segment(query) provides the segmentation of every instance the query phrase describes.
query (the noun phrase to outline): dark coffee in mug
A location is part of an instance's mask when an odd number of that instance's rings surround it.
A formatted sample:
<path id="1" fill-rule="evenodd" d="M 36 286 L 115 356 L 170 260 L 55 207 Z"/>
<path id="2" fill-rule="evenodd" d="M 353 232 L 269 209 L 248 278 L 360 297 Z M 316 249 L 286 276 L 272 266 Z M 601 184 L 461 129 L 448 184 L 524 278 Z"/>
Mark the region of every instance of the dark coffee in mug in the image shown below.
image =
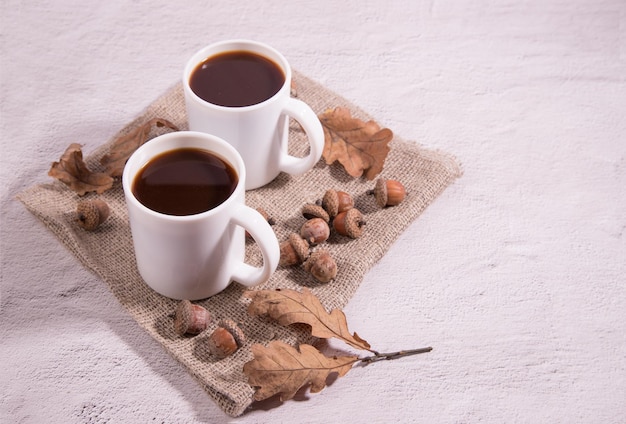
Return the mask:
<path id="1" fill-rule="evenodd" d="M 201 63 L 192 71 L 189 81 L 190 88 L 197 96 L 210 103 L 221 106 L 232 107 L 239 107 L 248 106 L 260 103 L 274 96 L 285 83 L 285 76 L 281 68 L 271 60 L 265 57 L 249 51 L 229 51 L 209 57 Z"/>
<path id="2" fill-rule="evenodd" d="M 234 168 L 228 163 L 216 155 L 208 151 L 194 148 L 181 148 L 162 153 L 154 157 L 136 174 L 132 186 L 132 193 L 142 204 L 150 209 L 164 214 L 181 216 L 197 214 L 210 210 L 218 206 L 228 199 L 234 191 L 238 183 L 238 176 Z"/>

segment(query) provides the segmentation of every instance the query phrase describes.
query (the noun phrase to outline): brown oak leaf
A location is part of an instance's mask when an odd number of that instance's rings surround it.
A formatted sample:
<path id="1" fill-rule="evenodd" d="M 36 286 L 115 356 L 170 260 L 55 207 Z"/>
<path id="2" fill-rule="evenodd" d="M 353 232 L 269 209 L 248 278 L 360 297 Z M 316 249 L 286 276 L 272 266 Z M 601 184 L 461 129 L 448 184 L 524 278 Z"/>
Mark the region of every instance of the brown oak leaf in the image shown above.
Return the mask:
<path id="1" fill-rule="evenodd" d="M 281 401 L 292 399 L 300 388 L 310 384 L 310 393 L 320 392 L 326 385 L 327 378 L 333 373 L 343 376 L 352 368 L 353 364 L 360 359 L 356 356 L 341 356 L 327 357 L 318 351 L 315 347 L 305 344 L 299 345 L 299 350 L 283 342 L 277 340 L 270 343 L 267 348 L 259 344 L 254 344 L 251 348 L 254 359 L 244 364 L 243 371 L 247 377 L 250 385 L 257 388 L 253 399 L 260 401 L 279 394 Z"/>
<path id="2" fill-rule="evenodd" d="M 344 168 L 348 174 L 354 177 L 361 177 L 365 172 L 365 179 L 372 180 L 382 171 L 385 160 L 390 149 L 389 144 L 393 137 L 392 131 L 387 128 L 382 128 L 372 120 L 365 122 L 352 116 L 349 109 L 338 107 L 332 110 L 328 110 L 319 116 L 325 134 L 325 144 L 322 156 L 329 166 L 337 160 Z"/>
<path id="3" fill-rule="evenodd" d="M 93 191 L 100 194 L 112 187 L 114 180 L 112 177 L 104 173 L 97 173 L 89 170 L 83 159 L 81 145 L 77 143 L 72 143 L 65 151 L 58 162 L 53 162 L 48 175 L 64 183 L 80 196 Z"/>
<path id="4" fill-rule="evenodd" d="M 248 307 L 248 313 L 253 316 L 268 315 L 282 325 L 286 326 L 296 323 L 310 324 L 312 336 L 322 338 L 337 338 L 358 349 L 371 350 L 369 343 L 358 336 L 356 332 L 351 335 L 348 329 L 346 317 L 342 310 L 335 309 L 328 313 L 317 297 L 307 288 L 303 288 L 302 293 L 290 289 L 247 291 L 245 295 L 253 300 Z"/>
<path id="5" fill-rule="evenodd" d="M 169 121 L 161 118 L 154 118 L 133 130 L 133 131 L 114 140 L 111 148 L 108 154 L 104 155 L 101 159 L 101 163 L 109 175 L 114 177 L 122 175 L 125 164 L 134 151 L 148 140 L 148 136 L 153 126 L 160 127 L 165 127 L 178 132 L 178 127 Z"/>

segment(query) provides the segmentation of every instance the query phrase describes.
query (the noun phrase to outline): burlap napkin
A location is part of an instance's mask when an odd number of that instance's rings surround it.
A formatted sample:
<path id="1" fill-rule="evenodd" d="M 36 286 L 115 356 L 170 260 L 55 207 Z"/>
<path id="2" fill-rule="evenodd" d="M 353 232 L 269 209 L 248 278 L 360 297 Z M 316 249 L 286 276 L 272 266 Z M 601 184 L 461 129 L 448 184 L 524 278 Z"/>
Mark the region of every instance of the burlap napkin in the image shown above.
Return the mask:
<path id="1" fill-rule="evenodd" d="M 137 272 L 122 188 L 119 182 L 110 190 L 99 196 L 108 203 L 112 211 L 110 218 L 94 232 L 83 231 L 75 222 L 75 208 L 79 197 L 58 181 L 29 188 L 17 196 L 27 208 L 40 219 L 83 264 L 102 278 L 116 297 L 138 323 L 193 375 L 226 413 L 233 416 L 241 415 L 253 401 L 253 389 L 242 372 L 243 364 L 252 359 L 249 345 L 279 339 L 293 345 L 311 340 L 302 328 L 282 328 L 271 321 L 247 316 L 247 300 L 242 296 L 244 288 L 236 283 L 220 294 L 199 302 L 213 314 L 216 323 L 220 318 L 230 318 L 240 323 L 248 339 L 245 346 L 226 359 L 216 360 L 207 353 L 206 339 L 216 324 L 197 337 L 181 337 L 174 332 L 171 314 L 177 303 L 154 292 L 144 283 Z M 303 204 L 317 200 L 330 188 L 346 191 L 354 196 L 356 205 L 365 215 L 367 223 L 365 235 L 355 241 L 335 234 L 325 244 L 338 263 L 339 273 L 334 281 L 325 285 L 316 283 L 301 267 L 281 268 L 259 289 L 308 287 L 318 296 L 327 309 L 343 308 L 359 286 L 365 274 L 386 252 L 394 241 L 446 187 L 462 174 L 460 167 L 452 156 L 418 147 L 395 136 L 381 176 L 401 180 L 409 193 L 406 200 L 397 207 L 380 209 L 366 191 L 374 186 L 374 182 L 351 178 L 338 165 L 328 166 L 322 161 L 310 172 L 298 177 L 282 174 L 269 185 L 246 193 L 247 203 L 253 207 L 263 207 L 276 221 L 274 228 L 279 240 L 284 240 L 291 231 L 298 231 L 304 220 L 300 213 Z M 139 116 L 119 132 L 116 137 L 155 117 L 168 119 L 183 129 L 187 128 L 182 86 L 179 82 L 155 101 Z M 342 106 L 349 108 L 354 116 L 367 120 L 371 118 L 361 110 L 336 94 L 294 71 L 294 81 L 298 97 L 307 103 L 319 114 L 327 109 Z M 290 131 L 290 152 L 301 155 L 307 149 L 303 134 L 297 125 L 292 125 Z M 85 159 L 91 170 L 99 170 L 99 158 L 108 151 L 111 140 Z M 252 241 L 247 246 L 247 259 L 251 264 L 260 262 L 260 253 Z"/>

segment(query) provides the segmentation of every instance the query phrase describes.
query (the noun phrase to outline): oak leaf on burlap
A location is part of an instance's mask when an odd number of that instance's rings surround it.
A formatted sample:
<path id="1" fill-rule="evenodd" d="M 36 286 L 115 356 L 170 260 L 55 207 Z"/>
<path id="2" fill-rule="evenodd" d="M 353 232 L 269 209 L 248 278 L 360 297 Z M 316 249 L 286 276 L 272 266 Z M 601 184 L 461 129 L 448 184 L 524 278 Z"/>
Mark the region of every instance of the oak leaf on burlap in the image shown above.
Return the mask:
<path id="1" fill-rule="evenodd" d="M 70 144 L 63 154 L 58 162 L 53 162 L 49 171 L 48 175 L 64 183 L 81 197 L 88 192 L 94 192 L 101 194 L 112 187 L 116 177 L 121 176 L 126 162 L 135 150 L 147 141 L 152 127 L 164 127 L 178 132 L 178 127 L 167 120 L 159 118 L 155 118 L 139 126 L 129 133 L 114 140 L 108 154 L 104 155 L 100 160 L 101 165 L 105 168 L 105 172 L 94 172 L 90 170 L 84 161 L 81 145 L 77 143 Z"/>
<path id="2" fill-rule="evenodd" d="M 253 316 L 267 315 L 282 325 L 286 326 L 297 323 L 308 324 L 311 328 L 311 334 L 316 337 L 323 338 L 336 338 L 357 349 L 370 350 L 370 344 L 355 333 L 351 334 L 348 328 L 345 314 L 340 309 L 335 309 L 328 313 L 317 297 L 307 288 L 303 288 L 301 292 L 289 289 L 247 291 L 245 295 L 253 300 L 248 307 L 248 313 Z"/>
<path id="3" fill-rule="evenodd" d="M 330 165 L 337 161 L 342 165 L 348 174 L 354 177 L 361 177 L 364 173 L 366 179 L 373 180 L 383 169 L 385 160 L 390 149 L 389 144 L 393 137 L 393 132 L 387 128 L 382 128 L 372 120 L 366 122 L 352 116 L 348 108 L 338 107 L 318 115 L 324 131 L 325 144 L 322 156 L 327 164 Z"/>
<path id="4" fill-rule="evenodd" d="M 164 127 L 178 132 L 178 127 L 166 119 L 158 118 L 154 118 L 139 126 L 129 133 L 119 137 L 114 141 L 108 153 L 101 158 L 100 163 L 104 166 L 107 173 L 113 177 L 121 176 L 126 162 L 133 152 L 148 140 L 149 134 L 153 126 L 160 128 Z"/>
<path id="5" fill-rule="evenodd" d="M 112 177 L 105 173 L 92 172 L 87 166 L 83 159 L 82 149 L 80 144 L 76 143 L 71 143 L 62 155 L 58 162 L 53 162 L 49 171 L 48 175 L 61 181 L 80 196 L 84 195 L 88 192 L 95 192 L 100 194 L 112 187 L 114 180 Z"/>

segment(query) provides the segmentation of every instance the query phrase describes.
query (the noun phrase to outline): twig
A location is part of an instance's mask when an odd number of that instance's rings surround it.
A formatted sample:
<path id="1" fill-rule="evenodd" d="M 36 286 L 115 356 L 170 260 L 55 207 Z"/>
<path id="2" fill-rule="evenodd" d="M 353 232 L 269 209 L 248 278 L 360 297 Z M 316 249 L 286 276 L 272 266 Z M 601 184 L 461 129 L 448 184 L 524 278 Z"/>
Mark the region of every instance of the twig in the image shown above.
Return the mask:
<path id="1" fill-rule="evenodd" d="M 426 347 L 424 348 L 415 349 L 407 350 L 403 350 L 395 352 L 387 353 L 381 353 L 375 352 L 375 355 L 359 359 L 360 362 L 367 364 L 383 360 L 391 360 L 396 359 L 407 356 L 425 353 L 432 351 L 433 347 Z"/>

